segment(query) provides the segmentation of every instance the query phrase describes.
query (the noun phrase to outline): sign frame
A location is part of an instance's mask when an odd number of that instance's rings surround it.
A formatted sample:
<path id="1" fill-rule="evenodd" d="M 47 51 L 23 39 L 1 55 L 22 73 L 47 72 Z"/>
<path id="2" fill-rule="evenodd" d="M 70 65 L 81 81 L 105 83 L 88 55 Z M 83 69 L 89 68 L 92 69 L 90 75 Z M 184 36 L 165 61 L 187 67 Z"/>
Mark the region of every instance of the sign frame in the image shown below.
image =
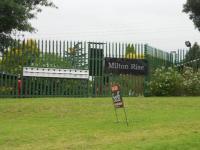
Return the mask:
<path id="1" fill-rule="evenodd" d="M 119 120 L 117 112 L 117 109 L 122 108 L 123 108 L 126 122 L 126 123 L 128 127 L 128 121 L 126 112 L 124 104 L 123 99 L 120 92 L 121 92 L 120 85 L 118 84 L 112 84 L 111 87 L 112 99 L 115 112 L 116 120 L 118 124 Z"/>
<path id="2" fill-rule="evenodd" d="M 147 60 L 145 59 L 136 59 L 120 58 L 114 58 L 106 57 L 104 61 L 105 61 L 105 65 L 104 72 L 106 73 L 119 74 L 123 74 L 140 75 L 148 75 L 149 65 Z"/>

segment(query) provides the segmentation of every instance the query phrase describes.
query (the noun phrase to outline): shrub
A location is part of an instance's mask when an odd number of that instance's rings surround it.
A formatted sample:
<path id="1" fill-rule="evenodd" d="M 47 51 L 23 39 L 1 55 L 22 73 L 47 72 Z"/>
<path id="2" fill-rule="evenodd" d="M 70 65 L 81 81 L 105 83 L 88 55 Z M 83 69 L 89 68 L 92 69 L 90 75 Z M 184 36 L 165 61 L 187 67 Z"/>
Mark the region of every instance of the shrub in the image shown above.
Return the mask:
<path id="1" fill-rule="evenodd" d="M 182 72 L 179 72 L 175 69 L 170 67 L 168 68 L 163 68 L 165 67 L 158 69 L 155 70 L 154 74 L 153 74 L 150 82 L 148 82 L 148 91 L 149 95 L 158 96 L 200 96 L 200 71 L 196 71 L 196 72 L 191 68 L 188 67 L 184 68 Z"/>
<path id="2" fill-rule="evenodd" d="M 163 68 L 156 69 L 154 74 L 153 75 L 151 80 L 148 84 L 148 87 L 150 95 L 159 96 L 178 96 L 182 94 L 183 89 L 182 85 L 183 79 L 182 75 L 177 71 L 171 67 L 167 68 L 161 67 Z"/>
<path id="3" fill-rule="evenodd" d="M 200 94 L 200 73 L 199 71 L 195 72 L 194 72 L 192 68 L 186 67 L 183 71 L 183 76 L 184 80 L 183 82 L 184 94 L 188 96 L 199 96 Z"/>
<path id="4" fill-rule="evenodd" d="M 1 86 L 0 89 L 0 95 L 10 95 L 11 93 L 11 91 L 12 93 L 14 89 L 11 87 Z"/>

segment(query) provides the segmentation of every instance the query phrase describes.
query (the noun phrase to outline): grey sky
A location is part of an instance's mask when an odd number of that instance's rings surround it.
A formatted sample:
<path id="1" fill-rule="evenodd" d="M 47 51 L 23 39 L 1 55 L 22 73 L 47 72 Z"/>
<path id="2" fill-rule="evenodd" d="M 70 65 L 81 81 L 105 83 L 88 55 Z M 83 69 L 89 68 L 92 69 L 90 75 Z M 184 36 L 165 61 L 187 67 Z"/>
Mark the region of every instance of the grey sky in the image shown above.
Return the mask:
<path id="1" fill-rule="evenodd" d="M 184 41 L 189 39 L 191 42 L 200 41 L 200 32 L 194 28 L 193 22 L 189 19 L 187 14 L 182 13 L 182 5 L 187 0 L 53 0 L 55 4 L 60 8 L 58 9 L 44 8 L 42 13 L 38 15 L 38 18 L 31 21 L 38 30 L 36 34 L 31 35 L 27 33 L 27 37 L 32 37 L 42 39 L 74 40 L 110 41 L 141 43 L 147 43 L 155 47 L 165 50 L 175 50 L 179 48 L 185 48 Z"/>

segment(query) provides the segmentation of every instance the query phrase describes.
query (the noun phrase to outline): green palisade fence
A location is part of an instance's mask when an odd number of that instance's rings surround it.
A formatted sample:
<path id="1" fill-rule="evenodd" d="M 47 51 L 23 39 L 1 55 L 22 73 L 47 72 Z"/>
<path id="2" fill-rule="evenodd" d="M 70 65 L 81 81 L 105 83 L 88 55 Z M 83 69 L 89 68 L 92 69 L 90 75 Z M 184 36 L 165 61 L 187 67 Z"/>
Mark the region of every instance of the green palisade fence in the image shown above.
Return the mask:
<path id="1" fill-rule="evenodd" d="M 145 87 L 145 83 L 149 78 L 154 69 L 163 66 L 170 66 L 175 62 L 175 58 L 174 54 L 165 52 L 145 44 L 112 43 L 108 42 L 103 43 L 97 42 L 75 41 L 60 41 L 38 40 L 26 40 L 22 41 L 16 40 L 8 47 L 6 47 L 1 55 L 0 64 L 0 97 L 49 97 L 53 96 L 60 97 L 95 97 L 110 96 L 110 84 L 116 82 L 120 84 L 122 88 L 122 92 L 123 96 L 140 96 L 144 95 Z M 143 59 L 147 59 L 149 64 L 149 76 L 135 75 L 116 75 L 106 74 L 104 71 L 104 61 L 105 57 L 114 58 Z M 49 68 L 64 69 L 80 69 L 89 70 L 90 75 L 89 80 L 83 79 L 50 78 L 44 77 L 27 77 L 23 76 L 23 67 Z M 21 80 L 21 87 L 19 91 L 19 80 Z"/>
<path id="2" fill-rule="evenodd" d="M 193 60 L 188 60 L 188 57 L 187 59 L 186 54 L 190 51 L 188 50 L 183 50 L 179 49 L 179 50 L 174 52 L 175 57 L 176 56 L 174 60 L 176 66 L 180 71 L 183 70 L 183 69 L 188 67 L 193 69 L 193 71 L 200 71 L 200 57 L 198 55 L 194 55 L 195 58 L 191 59 Z"/>

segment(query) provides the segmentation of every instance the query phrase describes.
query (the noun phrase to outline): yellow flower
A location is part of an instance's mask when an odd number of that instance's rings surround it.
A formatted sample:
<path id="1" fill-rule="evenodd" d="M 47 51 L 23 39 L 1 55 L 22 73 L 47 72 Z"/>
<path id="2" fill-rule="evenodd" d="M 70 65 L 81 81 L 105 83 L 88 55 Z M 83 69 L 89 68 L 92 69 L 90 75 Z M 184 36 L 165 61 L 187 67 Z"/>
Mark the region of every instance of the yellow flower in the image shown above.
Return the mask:
<path id="1" fill-rule="evenodd" d="M 126 58 L 131 59 L 144 59 L 144 54 L 138 54 L 132 53 L 128 53 L 126 56 Z"/>

